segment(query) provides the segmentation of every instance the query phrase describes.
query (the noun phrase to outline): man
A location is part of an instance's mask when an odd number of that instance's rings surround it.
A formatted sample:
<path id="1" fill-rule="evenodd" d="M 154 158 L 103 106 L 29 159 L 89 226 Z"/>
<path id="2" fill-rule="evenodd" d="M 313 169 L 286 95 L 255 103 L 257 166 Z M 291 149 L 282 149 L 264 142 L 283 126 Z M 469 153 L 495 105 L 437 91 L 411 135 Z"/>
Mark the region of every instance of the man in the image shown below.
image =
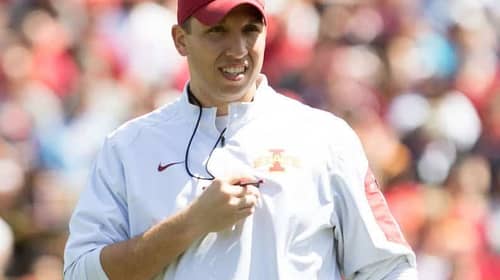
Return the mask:
<path id="1" fill-rule="evenodd" d="M 171 31 L 178 52 L 187 58 L 190 71 L 190 80 L 179 100 L 122 126 L 107 138 L 94 166 L 88 187 L 84 192 L 70 222 L 70 234 L 65 253 L 65 279 L 317 279 L 371 279 L 415 279 L 415 258 L 389 213 L 368 165 L 359 141 L 352 130 L 341 120 L 325 112 L 313 109 L 275 93 L 260 72 L 263 62 L 267 21 L 261 0 L 178 0 L 178 23 Z"/>

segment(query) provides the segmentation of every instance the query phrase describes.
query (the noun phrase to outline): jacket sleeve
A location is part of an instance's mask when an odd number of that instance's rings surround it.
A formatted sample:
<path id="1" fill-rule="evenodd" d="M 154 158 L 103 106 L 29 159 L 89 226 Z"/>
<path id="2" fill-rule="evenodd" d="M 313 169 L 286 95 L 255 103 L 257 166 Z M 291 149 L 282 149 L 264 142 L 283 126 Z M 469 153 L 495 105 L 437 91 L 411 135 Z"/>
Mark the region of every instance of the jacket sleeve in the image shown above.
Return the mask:
<path id="1" fill-rule="evenodd" d="M 83 192 L 70 220 L 69 229 L 69 235 L 64 254 L 64 279 L 90 279 L 95 280 L 108 279 L 102 267 L 100 260 L 100 252 L 104 246 L 129 239 L 129 229 L 125 188 L 125 180 L 123 166 L 116 148 L 108 137 L 99 153 L 90 174 L 88 184 Z"/>
<path id="2" fill-rule="evenodd" d="M 346 279 L 416 279 L 416 266 L 415 255 L 405 240 L 398 225 L 390 212 L 376 180 L 369 167 L 368 162 L 359 139 L 355 133 L 346 123 L 342 122 L 341 128 L 331 149 L 330 170 L 331 183 L 333 190 L 334 211 L 331 218 L 335 226 L 334 231 L 338 261 L 340 267 Z M 405 266 L 410 268 L 402 270 L 400 268 Z M 414 271 L 409 274 L 407 269 Z"/>

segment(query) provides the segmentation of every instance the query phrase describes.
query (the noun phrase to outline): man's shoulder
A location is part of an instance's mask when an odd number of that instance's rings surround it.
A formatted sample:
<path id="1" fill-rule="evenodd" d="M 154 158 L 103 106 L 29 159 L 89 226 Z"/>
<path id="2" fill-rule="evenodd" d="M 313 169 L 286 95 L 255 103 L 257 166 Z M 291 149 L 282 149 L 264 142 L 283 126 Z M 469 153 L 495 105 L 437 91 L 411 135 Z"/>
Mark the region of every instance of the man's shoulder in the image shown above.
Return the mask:
<path id="1" fill-rule="evenodd" d="M 271 96 L 272 100 L 268 100 L 267 104 L 271 104 L 267 111 L 267 116 L 266 121 L 271 124 L 270 119 L 275 121 L 273 123 L 293 130 L 302 135 L 308 135 L 312 139 L 321 139 L 321 143 L 327 143 L 341 147 L 345 147 L 357 142 L 357 134 L 347 122 L 347 121 L 331 112 L 312 107 L 297 100 L 278 93 Z"/>

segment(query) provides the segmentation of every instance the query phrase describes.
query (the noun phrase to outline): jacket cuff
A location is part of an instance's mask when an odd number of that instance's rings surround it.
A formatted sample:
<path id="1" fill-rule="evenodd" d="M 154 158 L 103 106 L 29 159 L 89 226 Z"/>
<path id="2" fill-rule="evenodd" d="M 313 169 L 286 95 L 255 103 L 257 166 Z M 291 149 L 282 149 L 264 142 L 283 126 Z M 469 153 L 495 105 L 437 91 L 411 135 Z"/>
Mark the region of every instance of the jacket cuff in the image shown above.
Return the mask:
<path id="1" fill-rule="evenodd" d="M 87 271 L 87 275 L 88 279 L 105 280 L 109 280 L 106 274 L 103 269 L 100 259 L 100 255 L 102 250 L 104 246 L 97 248 L 91 252 L 86 256 L 85 263 L 85 270 Z"/>

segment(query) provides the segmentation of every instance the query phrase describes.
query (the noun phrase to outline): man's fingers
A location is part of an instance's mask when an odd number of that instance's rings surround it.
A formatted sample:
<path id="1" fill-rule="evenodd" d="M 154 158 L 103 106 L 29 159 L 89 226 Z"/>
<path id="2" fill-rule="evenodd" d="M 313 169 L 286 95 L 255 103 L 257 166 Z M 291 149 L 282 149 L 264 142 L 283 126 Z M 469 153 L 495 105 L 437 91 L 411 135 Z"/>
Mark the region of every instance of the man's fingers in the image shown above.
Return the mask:
<path id="1" fill-rule="evenodd" d="M 240 197 L 244 196 L 247 192 L 246 188 L 236 185 L 229 185 L 225 188 L 224 192 L 232 196 L 239 197 Z"/>
<path id="2" fill-rule="evenodd" d="M 249 194 L 239 198 L 239 202 L 237 206 L 239 210 L 241 210 L 247 208 L 252 208 L 257 205 L 258 197 L 252 194 Z"/>
<path id="3" fill-rule="evenodd" d="M 237 214 L 237 215 L 239 219 L 243 219 L 251 215 L 255 212 L 255 207 L 246 207 L 248 208 L 243 208 L 238 211 Z"/>
<path id="4" fill-rule="evenodd" d="M 239 178 L 235 178 L 230 181 L 231 184 L 234 185 L 247 186 L 252 185 L 257 187 L 258 188 L 264 181 L 263 179 L 259 179 L 254 177 L 241 177 Z"/>
<path id="5" fill-rule="evenodd" d="M 247 194 L 240 197 L 232 196 L 229 200 L 229 205 L 234 206 L 239 209 L 249 207 L 255 206 L 257 204 L 258 198 L 256 195 L 251 194 Z"/>
<path id="6" fill-rule="evenodd" d="M 225 192 L 231 195 L 238 197 L 242 197 L 248 194 L 250 194 L 254 195 L 258 197 L 260 196 L 260 192 L 258 188 L 252 185 L 242 186 L 244 187 L 237 185 L 228 185 L 226 189 L 225 187 Z"/>
<path id="7" fill-rule="evenodd" d="M 248 185 L 242 188 L 246 189 L 245 190 L 247 195 L 248 194 L 252 194 L 256 196 L 256 197 L 260 197 L 260 191 L 256 186 L 250 185 Z"/>

